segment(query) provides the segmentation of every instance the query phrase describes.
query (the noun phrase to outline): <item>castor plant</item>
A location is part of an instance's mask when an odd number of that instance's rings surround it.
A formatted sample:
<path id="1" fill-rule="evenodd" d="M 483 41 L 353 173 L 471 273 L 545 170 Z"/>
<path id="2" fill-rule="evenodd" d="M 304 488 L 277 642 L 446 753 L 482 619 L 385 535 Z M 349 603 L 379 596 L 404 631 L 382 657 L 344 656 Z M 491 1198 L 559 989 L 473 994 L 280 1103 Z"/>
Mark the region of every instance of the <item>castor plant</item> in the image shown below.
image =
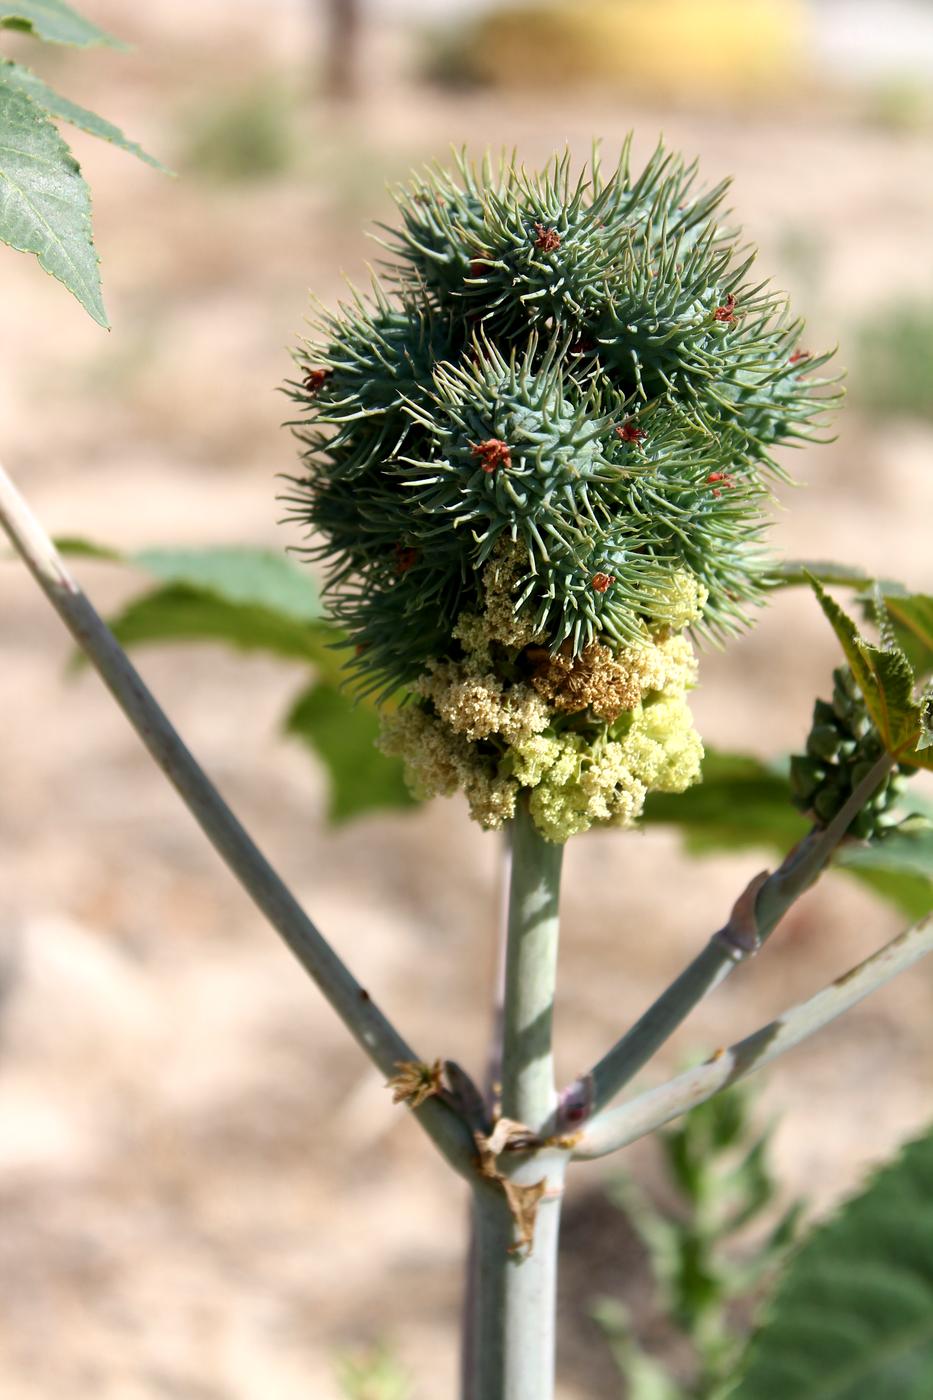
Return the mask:
<path id="1" fill-rule="evenodd" d="M 511 853 L 504 982 L 487 1086 L 443 1054 L 443 1021 L 435 1047 L 420 1056 L 325 940 L 204 774 L 14 487 L 0 471 L 0 524 L 200 826 L 406 1107 L 470 1189 L 473 1240 L 466 1288 L 463 1394 L 469 1400 L 547 1400 L 553 1392 L 559 1209 L 568 1170 L 625 1147 L 798 1044 L 933 948 L 930 912 L 822 991 L 710 1059 L 655 1087 L 633 1091 L 630 1083 L 705 996 L 758 951 L 793 903 L 837 859 L 861 849 L 881 860 L 923 824 L 904 813 L 904 779 L 933 764 L 929 694 L 933 601 L 856 572 L 772 559 L 766 546 L 772 504 L 788 483 L 781 447 L 818 441 L 839 389 L 826 357 L 801 347 L 801 325 L 760 280 L 722 209 L 723 186 L 700 186 L 695 167 L 661 148 L 634 174 L 627 146 L 608 175 L 597 159 L 577 173 L 568 155 L 555 157 L 539 175 L 509 161 L 418 174 L 398 194 L 399 217 L 382 234 L 384 257 L 372 289 L 320 313 L 289 382 L 302 462 L 286 490 L 290 514 L 308 528 L 307 551 L 325 572 L 328 605 L 345 653 L 346 710 L 376 704 L 383 714 L 382 749 L 401 758 L 418 796 L 464 793 L 473 817 L 486 829 L 503 830 Z M 703 648 L 728 642 L 751 622 L 774 588 L 808 582 L 843 648 L 831 699 L 818 701 L 805 752 L 792 759 L 785 794 L 805 814 L 808 829 L 773 871 L 749 884 L 695 958 L 600 1059 L 563 1087 L 556 1085 L 551 1028 L 565 843 L 594 826 L 636 827 L 653 801 L 688 803 L 704 779 L 704 754 L 688 708 Z M 736 1370 L 729 1394 L 750 1400 L 769 1394 L 895 1393 L 906 1355 L 920 1393 L 931 1370 L 922 1318 L 933 1318 L 933 1274 L 918 1222 L 933 1217 L 928 1148 L 923 1142 L 831 1227 L 812 1238 L 778 1290 L 772 1322 L 765 1321 Z M 23 189 L 59 162 L 63 207 L 69 194 L 80 201 L 68 238 L 80 240 L 85 262 L 55 260 L 54 270 L 69 286 L 87 261 L 90 242 L 82 184 L 65 146 L 47 130 L 55 97 L 0 69 L 0 122 Z M 14 28 L 102 43 L 58 0 L 7 7 Z M 50 263 L 51 253 L 0 205 L 0 237 Z M 855 587 L 878 640 L 869 640 L 826 587 Z M 94 280 L 71 288 L 103 320 Z M 870 1264 L 858 1288 L 846 1289 L 856 1263 Z M 911 1288 L 890 1281 L 910 1260 Z M 893 1213 L 892 1201 L 910 1195 L 910 1212 Z"/>

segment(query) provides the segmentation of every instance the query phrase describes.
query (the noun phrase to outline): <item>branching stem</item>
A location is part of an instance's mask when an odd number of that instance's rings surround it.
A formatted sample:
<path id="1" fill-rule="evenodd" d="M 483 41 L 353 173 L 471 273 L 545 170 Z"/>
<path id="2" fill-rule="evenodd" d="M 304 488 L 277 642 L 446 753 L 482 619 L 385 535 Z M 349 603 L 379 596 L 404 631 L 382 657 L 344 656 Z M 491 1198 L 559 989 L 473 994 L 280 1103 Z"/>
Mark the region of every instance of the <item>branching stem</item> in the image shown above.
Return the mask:
<path id="1" fill-rule="evenodd" d="M 703 950 L 587 1075 L 574 1082 L 563 1092 L 556 1125 L 559 1131 L 575 1127 L 602 1110 L 666 1042 L 693 1009 L 740 964 L 755 954 L 791 906 L 820 876 L 856 816 L 885 779 L 896 761 L 885 753 L 860 783 L 827 827 L 814 827 L 789 853 L 775 873 L 758 875 L 738 899 L 726 924 L 713 935 Z"/>
<path id="2" fill-rule="evenodd" d="M 662 1126 L 732 1083 L 767 1064 L 805 1040 L 933 950 L 933 914 L 907 930 L 812 997 L 728 1049 L 719 1051 L 704 1063 L 612 1110 L 604 1111 L 587 1124 L 573 1152 L 576 1159 L 590 1159 L 609 1154 Z"/>
<path id="3" fill-rule="evenodd" d="M 163 771 L 225 863 L 272 926 L 278 932 L 376 1067 L 389 1078 L 399 1062 L 416 1060 L 417 1056 L 330 946 L 263 855 L 192 756 L 124 652 L 67 569 L 55 547 L 5 472 L 0 466 L 0 524 L 78 644 L 95 667 L 159 768 Z M 449 1106 L 432 1097 L 416 1111 L 417 1118 L 444 1156 L 462 1174 L 472 1176 L 474 1148 L 469 1128 Z"/>

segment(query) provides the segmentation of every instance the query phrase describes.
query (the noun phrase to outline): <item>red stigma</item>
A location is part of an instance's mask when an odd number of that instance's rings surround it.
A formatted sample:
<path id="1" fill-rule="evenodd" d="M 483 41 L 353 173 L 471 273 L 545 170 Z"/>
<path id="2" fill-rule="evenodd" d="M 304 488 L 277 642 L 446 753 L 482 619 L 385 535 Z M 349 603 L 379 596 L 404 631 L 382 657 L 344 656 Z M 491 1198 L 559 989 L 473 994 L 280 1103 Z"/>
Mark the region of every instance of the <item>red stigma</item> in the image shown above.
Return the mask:
<path id="1" fill-rule="evenodd" d="M 627 443 L 638 443 L 646 437 L 645 431 L 629 422 L 615 427 L 615 433 L 620 440 Z"/>
<path id="2" fill-rule="evenodd" d="M 593 577 L 591 581 L 591 587 L 596 593 L 604 594 L 615 581 L 615 576 L 601 572 L 597 572 Z"/>
<path id="3" fill-rule="evenodd" d="M 793 365 L 806 360 L 812 357 L 812 352 L 805 350 L 797 349 L 789 356 L 789 363 Z"/>
<path id="4" fill-rule="evenodd" d="M 711 484 L 720 483 L 723 488 L 729 489 L 735 486 L 735 481 L 728 473 L 718 471 L 710 473 L 707 477 L 707 482 Z M 718 487 L 714 486 L 712 493 L 714 498 L 720 498 L 722 493 Z"/>
<path id="5" fill-rule="evenodd" d="M 400 544 L 396 544 L 395 549 L 396 571 L 399 575 L 406 573 L 412 568 L 416 561 L 419 553 L 415 547 L 407 547 Z"/>
<path id="6" fill-rule="evenodd" d="M 726 298 L 724 303 L 716 308 L 714 315 L 714 319 L 718 322 L 728 324 L 734 324 L 736 319 L 734 308 L 735 308 L 736 299 L 734 295 L 730 293 Z"/>
<path id="7" fill-rule="evenodd" d="M 534 227 L 537 237 L 535 241 L 535 246 L 539 251 L 548 252 L 557 250 L 561 245 L 561 238 L 555 229 L 550 228 L 539 222 L 535 222 Z"/>
<path id="8" fill-rule="evenodd" d="M 492 474 L 500 465 L 504 470 L 512 466 L 510 448 L 504 441 L 496 438 L 491 438 L 479 443 L 471 443 L 472 454 L 480 458 L 482 462 L 482 470 L 487 474 Z"/>

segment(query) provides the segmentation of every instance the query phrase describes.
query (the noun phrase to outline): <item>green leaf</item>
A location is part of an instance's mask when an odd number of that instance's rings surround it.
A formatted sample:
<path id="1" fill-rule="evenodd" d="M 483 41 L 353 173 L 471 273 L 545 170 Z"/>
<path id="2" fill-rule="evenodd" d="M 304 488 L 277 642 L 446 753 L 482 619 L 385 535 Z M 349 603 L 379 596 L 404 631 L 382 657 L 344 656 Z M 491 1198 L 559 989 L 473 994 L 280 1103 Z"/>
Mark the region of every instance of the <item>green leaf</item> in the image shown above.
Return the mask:
<path id="1" fill-rule="evenodd" d="M 783 854 L 805 833 L 809 825 L 791 804 L 789 783 L 784 773 L 751 756 L 707 750 L 703 763 L 702 782 L 679 795 L 650 794 L 645 804 L 644 817 L 645 822 L 677 825 L 681 829 L 687 850 L 695 855 L 725 849 L 772 848 Z"/>
<path id="2" fill-rule="evenodd" d="M 331 787 L 328 815 L 333 822 L 340 823 L 370 810 L 414 806 L 415 802 L 404 781 L 402 762 L 380 754 L 375 745 L 379 730 L 379 718 L 374 708 L 361 701 L 356 703 L 330 683 L 318 681 L 300 695 L 285 721 L 285 732 L 302 740 L 322 760 L 329 774 Z"/>
<path id="3" fill-rule="evenodd" d="M 644 1351 L 636 1335 L 629 1310 L 617 1298 L 599 1296 L 590 1307 L 593 1318 L 605 1333 L 618 1369 L 625 1381 L 627 1400 L 687 1400 L 687 1391 L 679 1385 L 664 1364 Z"/>
<path id="4" fill-rule="evenodd" d="M 883 896 L 899 906 L 911 920 L 923 919 L 933 907 L 933 828 L 925 823 L 914 826 L 908 821 L 903 827 L 897 828 L 870 844 L 842 845 L 836 857 L 836 863 L 850 872 Z"/>
<path id="5" fill-rule="evenodd" d="M 249 546 L 210 546 L 193 549 L 177 548 L 150 548 L 128 554 L 83 537 L 66 536 L 55 539 L 60 553 L 130 565 L 148 573 L 162 583 L 187 585 L 193 590 L 205 591 L 229 603 L 254 605 L 284 614 L 287 618 L 303 622 L 320 622 L 324 616 L 318 589 L 312 576 L 279 551 Z M 338 630 L 328 624 L 334 640 L 339 640 Z"/>
<path id="6" fill-rule="evenodd" d="M 110 622 L 111 629 L 124 647 L 156 642 L 221 642 L 245 651 L 267 651 L 284 658 L 316 664 L 323 658 L 329 665 L 328 648 L 332 631 L 326 623 L 311 624 L 274 609 L 246 603 L 231 602 L 208 590 L 182 583 L 171 583 L 147 593 L 134 600 Z"/>
<path id="7" fill-rule="evenodd" d="M 323 616 L 318 590 L 310 574 L 297 566 L 285 555 L 276 551 L 247 547 L 213 547 L 198 549 L 147 549 L 128 556 L 128 561 L 165 583 L 180 584 L 207 591 L 230 603 L 255 605 L 281 614 L 286 618 L 301 622 L 318 622 Z"/>
<path id="8" fill-rule="evenodd" d="M 922 920 L 930 911 L 933 886 L 923 877 L 905 872 L 890 871 L 883 868 L 872 868 L 868 869 L 850 868 L 849 872 L 878 896 L 894 905 L 912 921 Z"/>
<path id="9" fill-rule="evenodd" d="M 288 558 L 273 551 L 237 547 L 190 550 L 149 549 L 127 556 L 79 537 L 58 540 L 61 551 L 79 557 L 130 564 L 161 580 L 159 586 L 133 599 L 109 624 L 125 648 L 147 643 L 218 642 L 245 651 L 264 651 L 314 666 L 316 681 L 301 693 L 284 721 L 285 731 L 307 745 L 327 767 L 331 786 L 329 817 L 340 823 L 369 810 L 416 805 L 404 781 L 401 761 L 384 756 L 374 747 L 379 728 L 379 716 L 372 702 L 356 701 L 342 690 L 344 649 L 342 632 L 322 617 L 320 598 L 312 578 Z"/>
<path id="10" fill-rule="evenodd" d="M 22 30 L 46 41 L 82 47 L 104 45 L 125 50 L 128 45 L 86 20 L 62 0 L 0 0 L 0 27 Z"/>
<path id="11" fill-rule="evenodd" d="M 872 583 L 871 578 L 860 568 L 828 561 L 803 561 L 787 560 L 769 567 L 768 573 L 774 587 L 809 586 L 811 579 L 816 577 L 821 583 L 861 588 Z"/>
<path id="12" fill-rule="evenodd" d="M 0 240 L 19 251 L 35 253 L 44 269 L 63 283 L 100 325 L 108 325 L 101 295 L 98 262 L 92 239 L 90 195 L 78 165 L 67 146 L 44 112 L 24 93 L 8 86 L 0 86 Z"/>
<path id="13" fill-rule="evenodd" d="M 12 62 L 3 62 L 0 66 L 0 84 L 25 93 L 52 118 L 61 119 L 91 134 L 118 146 L 159 170 L 169 173 L 164 166 L 136 143 L 130 141 L 118 127 L 90 111 L 57 94 L 27 68 Z"/>
<path id="14" fill-rule="evenodd" d="M 897 648 L 876 646 L 861 636 L 855 623 L 814 578 L 812 586 L 839 640 L 874 724 L 888 753 L 901 761 L 917 767 L 933 768 L 933 750 L 918 748 L 926 729 L 923 706 L 914 696 L 915 675 L 904 652 Z"/>
<path id="15" fill-rule="evenodd" d="M 908 1146 L 894 1163 L 882 1169 L 861 1195 L 848 1202 L 832 1220 L 814 1230 L 789 1265 L 762 1325 L 748 1346 L 735 1384 L 726 1392 L 731 1400 L 888 1400 L 926 1400 L 933 1392 L 933 1132 Z"/>
<path id="16" fill-rule="evenodd" d="M 882 869 L 895 873 L 915 874 L 933 882 L 933 828 L 924 822 L 913 826 L 909 819 L 902 828 L 895 828 L 871 844 L 846 846 L 840 851 L 839 863 L 851 869 Z"/>
<path id="17" fill-rule="evenodd" d="M 680 795 L 651 794 L 645 804 L 644 821 L 680 827 L 687 850 L 694 855 L 758 848 L 772 849 L 783 856 L 807 830 L 808 824 L 791 804 L 790 789 L 782 767 L 766 764 L 751 756 L 708 750 L 703 765 L 703 782 Z M 926 865 L 931 838 L 899 827 L 872 844 L 843 843 L 834 856 L 834 863 L 915 920 L 930 911 L 932 869 Z M 924 805 L 918 794 L 905 799 L 911 808 Z"/>
<path id="18" fill-rule="evenodd" d="M 901 584 L 891 580 L 881 580 L 877 584 L 900 645 L 907 655 L 917 677 L 933 671 L 933 595 L 911 592 Z M 860 589 L 859 601 L 870 610 L 875 599 L 867 590 L 875 584 L 863 571 L 851 566 L 825 562 L 787 561 L 774 567 L 770 573 L 775 588 L 809 585 L 811 579 L 816 578 L 822 583 Z"/>
<path id="19" fill-rule="evenodd" d="M 109 546 L 101 545 L 82 537 L 72 536 L 61 536 L 55 538 L 54 543 L 60 554 L 72 557 L 95 559 L 102 562 L 125 563 L 127 558 L 123 553 Z"/>
<path id="20" fill-rule="evenodd" d="M 121 563 L 146 571 L 163 585 L 136 597 L 109 624 L 125 647 L 152 642 L 222 642 L 246 651 L 267 651 L 286 658 L 304 660 L 314 665 L 318 673 L 334 681 L 343 680 L 343 633 L 323 617 L 319 593 L 311 576 L 277 551 L 248 547 L 212 547 L 197 549 L 148 549 L 127 555 L 83 538 L 67 537 L 56 542 L 63 554 Z"/>
<path id="21" fill-rule="evenodd" d="M 339 1384 L 344 1400 L 412 1400 L 412 1392 L 410 1379 L 387 1347 L 380 1343 L 366 1352 L 354 1356 L 348 1355 L 340 1361 Z"/>
<path id="22" fill-rule="evenodd" d="M 924 676 L 933 671 L 933 596 L 890 589 L 882 590 L 886 611 L 894 627 L 899 644 L 905 652 L 916 676 Z"/>

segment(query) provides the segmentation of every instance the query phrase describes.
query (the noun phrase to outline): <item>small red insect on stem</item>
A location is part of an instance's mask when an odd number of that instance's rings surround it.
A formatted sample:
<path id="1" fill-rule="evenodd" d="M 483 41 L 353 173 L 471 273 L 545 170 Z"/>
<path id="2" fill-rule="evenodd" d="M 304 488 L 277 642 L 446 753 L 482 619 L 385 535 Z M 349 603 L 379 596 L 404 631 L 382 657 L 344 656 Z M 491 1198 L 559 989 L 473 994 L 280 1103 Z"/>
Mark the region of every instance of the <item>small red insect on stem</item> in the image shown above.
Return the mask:
<path id="1" fill-rule="evenodd" d="M 789 356 L 789 363 L 793 365 L 812 358 L 812 352 L 806 350 L 798 349 Z"/>
<path id="2" fill-rule="evenodd" d="M 597 572 L 593 577 L 591 581 L 591 586 L 594 591 L 601 594 L 605 593 L 615 581 L 615 576 L 601 572 Z"/>
<path id="3" fill-rule="evenodd" d="M 646 435 L 644 430 L 639 428 L 630 422 L 615 427 L 615 433 L 620 440 L 627 443 L 638 443 L 642 441 Z"/>
<path id="4" fill-rule="evenodd" d="M 718 322 L 728 324 L 734 324 L 736 320 L 735 309 L 736 299 L 734 294 L 729 293 L 726 298 L 725 302 L 717 307 L 714 313 L 714 319 Z"/>
<path id="5" fill-rule="evenodd" d="M 535 247 L 539 250 L 545 252 L 556 251 L 561 245 L 561 238 L 555 229 L 546 226 L 539 222 L 535 222 L 534 227 L 537 237 L 535 241 Z"/>
<path id="6" fill-rule="evenodd" d="M 333 371 L 328 368 L 312 368 L 305 371 L 305 375 L 304 386 L 309 393 L 317 393 L 332 375 Z"/>
<path id="7" fill-rule="evenodd" d="M 505 470 L 512 466 L 510 448 L 504 441 L 496 438 L 491 438 L 479 443 L 470 443 L 472 454 L 480 458 L 482 463 L 482 470 L 487 474 L 492 474 L 500 466 Z"/>

